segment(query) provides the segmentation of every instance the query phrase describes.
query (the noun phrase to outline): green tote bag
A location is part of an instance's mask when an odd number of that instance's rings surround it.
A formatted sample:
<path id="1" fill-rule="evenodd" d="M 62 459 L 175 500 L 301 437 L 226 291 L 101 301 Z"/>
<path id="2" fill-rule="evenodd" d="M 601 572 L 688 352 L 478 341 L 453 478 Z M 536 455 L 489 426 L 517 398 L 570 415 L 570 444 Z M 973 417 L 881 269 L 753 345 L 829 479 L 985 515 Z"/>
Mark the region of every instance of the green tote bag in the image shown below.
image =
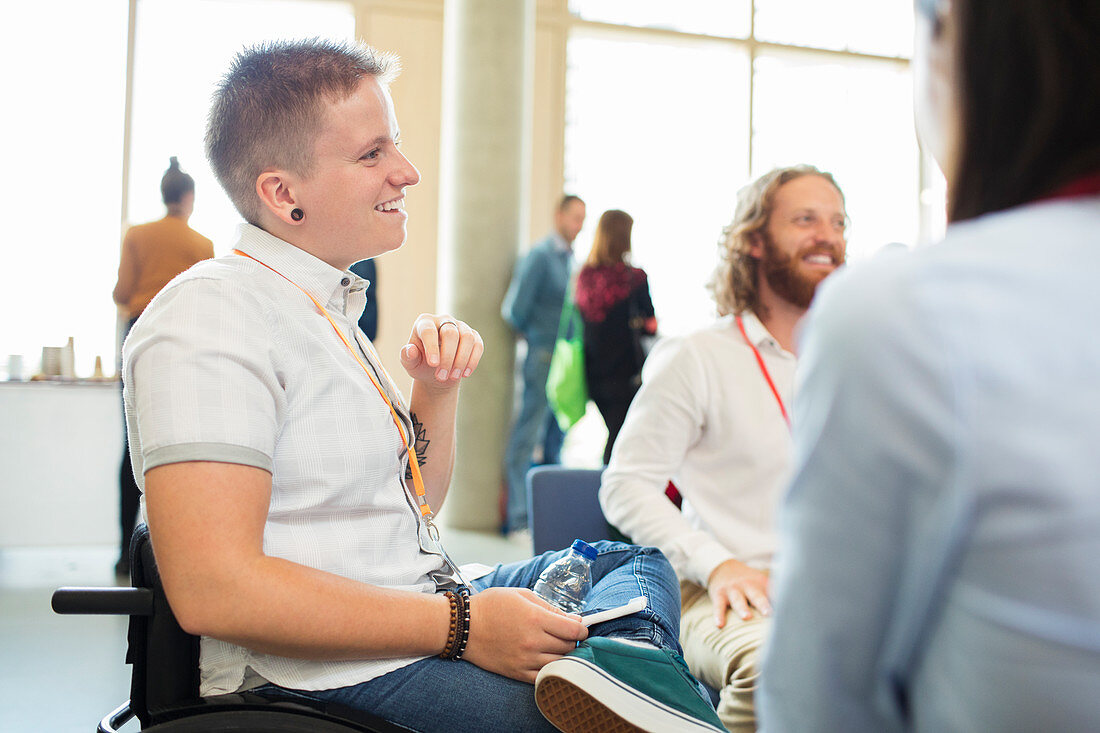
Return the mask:
<path id="1" fill-rule="evenodd" d="M 585 413 L 588 399 L 583 341 L 583 323 L 575 306 L 571 286 L 563 305 L 556 341 L 551 360 L 546 390 L 549 404 L 562 431 L 566 433 Z"/>

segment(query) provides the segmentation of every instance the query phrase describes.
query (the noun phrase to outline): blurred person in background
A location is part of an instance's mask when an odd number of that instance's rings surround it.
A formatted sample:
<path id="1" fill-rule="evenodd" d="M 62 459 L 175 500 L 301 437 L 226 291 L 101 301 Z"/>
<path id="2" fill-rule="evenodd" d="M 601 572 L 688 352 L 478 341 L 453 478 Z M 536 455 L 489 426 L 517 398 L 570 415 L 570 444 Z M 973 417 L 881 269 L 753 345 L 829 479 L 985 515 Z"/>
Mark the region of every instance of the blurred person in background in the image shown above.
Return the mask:
<path id="1" fill-rule="evenodd" d="M 195 187 L 193 178 L 181 170 L 177 157 L 171 156 L 169 168 L 162 177 L 160 187 L 166 214 L 160 220 L 130 227 L 123 240 L 117 283 L 113 292 L 113 298 L 125 323 L 123 340 L 138 318 L 154 297 L 170 280 L 196 263 L 214 256 L 212 241 L 189 227 L 188 221 L 194 209 Z M 120 555 L 115 568 L 116 575 L 129 576 L 129 547 L 137 516 L 140 494 L 134 477 L 123 421 L 124 447 L 120 471 Z"/>
<path id="2" fill-rule="evenodd" d="M 358 321 L 359 326 L 367 337 L 373 342 L 377 338 L 379 313 L 378 302 L 378 283 L 377 266 L 374 259 L 366 259 L 349 266 L 349 270 L 365 280 L 367 284 L 365 292 L 366 300 L 366 305 L 363 312 Z"/>
<path id="3" fill-rule="evenodd" d="M 585 203 L 578 196 L 566 194 L 559 202 L 554 218 L 554 229 L 535 245 L 519 263 L 502 304 L 502 316 L 526 343 L 526 355 L 522 368 L 523 392 L 506 448 L 505 463 L 507 490 L 504 532 L 522 537 L 528 529 L 526 475 L 532 463 L 536 446 L 544 445 L 541 463 L 557 463 L 562 436 L 547 401 L 546 385 L 563 304 L 573 265 L 573 243 L 583 226 L 586 213 Z"/>
<path id="4" fill-rule="evenodd" d="M 584 325 L 585 372 L 589 396 L 597 406 L 609 432 L 603 455 L 603 463 L 608 463 L 613 445 L 625 418 L 629 406 L 640 385 L 642 367 L 646 354 L 642 338 L 656 335 L 657 325 L 646 273 L 627 263 L 631 250 L 632 217 L 620 210 L 610 210 L 603 213 L 599 221 L 590 253 L 577 278 L 575 300 Z"/>
<path id="5" fill-rule="evenodd" d="M 786 407 L 793 396 L 795 367 L 794 332 L 822 281 L 845 261 L 847 216 L 843 194 L 831 175 L 806 164 L 772 171 L 740 190 L 734 219 L 719 242 L 720 262 L 711 283 L 720 318 L 710 325 L 685 336 L 661 340 L 646 361 L 642 385 L 628 413 L 603 477 L 599 498 L 608 521 L 636 542 L 658 546 L 671 561 L 681 582 L 681 642 L 691 673 L 720 692 L 717 713 L 728 730 L 748 733 L 756 729 L 754 697 L 759 681 L 758 654 L 770 624 L 769 573 L 777 542 L 773 512 L 788 475 L 791 437 Z M 665 495 L 670 478 L 683 496 L 682 512 Z"/>
<path id="6" fill-rule="evenodd" d="M 806 320 L 794 414 L 793 479 L 780 512 L 780 547 L 775 580 L 775 623 L 765 654 L 761 703 L 763 726 L 768 733 L 830 731 L 1000 731 L 1100 731 L 1100 450 L 1100 339 L 1096 335 L 1100 262 L 1100 3 L 1077 0 L 921 0 L 917 5 L 914 74 L 918 132 L 947 177 L 948 227 L 944 241 L 909 253 L 883 255 L 824 286 Z"/>

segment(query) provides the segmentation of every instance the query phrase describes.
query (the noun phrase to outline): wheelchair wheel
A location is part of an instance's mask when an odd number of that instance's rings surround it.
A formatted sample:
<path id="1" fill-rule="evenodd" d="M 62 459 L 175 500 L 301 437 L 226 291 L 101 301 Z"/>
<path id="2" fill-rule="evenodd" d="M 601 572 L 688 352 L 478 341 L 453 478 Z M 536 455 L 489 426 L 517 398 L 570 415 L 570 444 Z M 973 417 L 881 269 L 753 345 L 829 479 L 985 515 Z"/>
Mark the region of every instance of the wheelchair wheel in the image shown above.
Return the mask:
<path id="1" fill-rule="evenodd" d="M 347 733 L 370 731 L 370 729 L 350 723 L 346 724 L 317 717 L 276 710 L 240 710 L 211 712 L 163 722 L 142 730 L 146 733 Z"/>

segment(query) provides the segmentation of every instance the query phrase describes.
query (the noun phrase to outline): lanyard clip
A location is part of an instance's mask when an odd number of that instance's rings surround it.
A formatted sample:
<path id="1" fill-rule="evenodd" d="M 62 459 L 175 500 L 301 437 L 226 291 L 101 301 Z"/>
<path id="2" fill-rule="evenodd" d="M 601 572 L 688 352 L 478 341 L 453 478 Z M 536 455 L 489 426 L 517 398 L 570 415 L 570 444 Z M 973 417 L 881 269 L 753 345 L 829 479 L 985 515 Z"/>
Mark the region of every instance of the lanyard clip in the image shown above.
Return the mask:
<path id="1" fill-rule="evenodd" d="M 449 555 L 441 542 L 439 530 L 432 520 L 432 516 L 430 512 L 424 515 L 424 523 L 429 537 L 435 544 L 439 554 L 443 559 L 450 570 L 453 578 L 459 587 L 468 587 L 469 585 L 458 566 L 454 562 Z"/>
<path id="2" fill-rule="evenodd" d="M 432 520 L 432 515 L 429 509 L 428 511 L 423 513 L 424 523 L 429 536 L 435 543 L 440 544 L 440 534 L 438 529 Z M 427 505 L 422 505 L 422 513 L 424 508 Z"/>

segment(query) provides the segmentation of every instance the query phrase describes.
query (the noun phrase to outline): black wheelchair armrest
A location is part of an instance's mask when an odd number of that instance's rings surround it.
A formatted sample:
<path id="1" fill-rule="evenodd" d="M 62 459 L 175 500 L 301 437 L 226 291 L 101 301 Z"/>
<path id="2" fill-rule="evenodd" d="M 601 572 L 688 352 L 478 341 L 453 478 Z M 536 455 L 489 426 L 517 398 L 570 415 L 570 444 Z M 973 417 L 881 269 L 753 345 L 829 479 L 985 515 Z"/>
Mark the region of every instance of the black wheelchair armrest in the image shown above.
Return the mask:
<path id="1" fill-rule="evenodd" d="M 131 709 L 129 699 L 127 701 L 114 710 L 102 719 L 96 729 L 97 733 L 118 733 L 118 729 L 134 717 L 134 714 Z"/>
<path id="2" fill-rule="evenodd" d="M 62 614 L 152 616 L 154 594 L 152 590 L 147 588 L 108 588 L 86 587 L 64 587 L 56 590 L 52 596 L 51 605 L 55 613 Z"/>

